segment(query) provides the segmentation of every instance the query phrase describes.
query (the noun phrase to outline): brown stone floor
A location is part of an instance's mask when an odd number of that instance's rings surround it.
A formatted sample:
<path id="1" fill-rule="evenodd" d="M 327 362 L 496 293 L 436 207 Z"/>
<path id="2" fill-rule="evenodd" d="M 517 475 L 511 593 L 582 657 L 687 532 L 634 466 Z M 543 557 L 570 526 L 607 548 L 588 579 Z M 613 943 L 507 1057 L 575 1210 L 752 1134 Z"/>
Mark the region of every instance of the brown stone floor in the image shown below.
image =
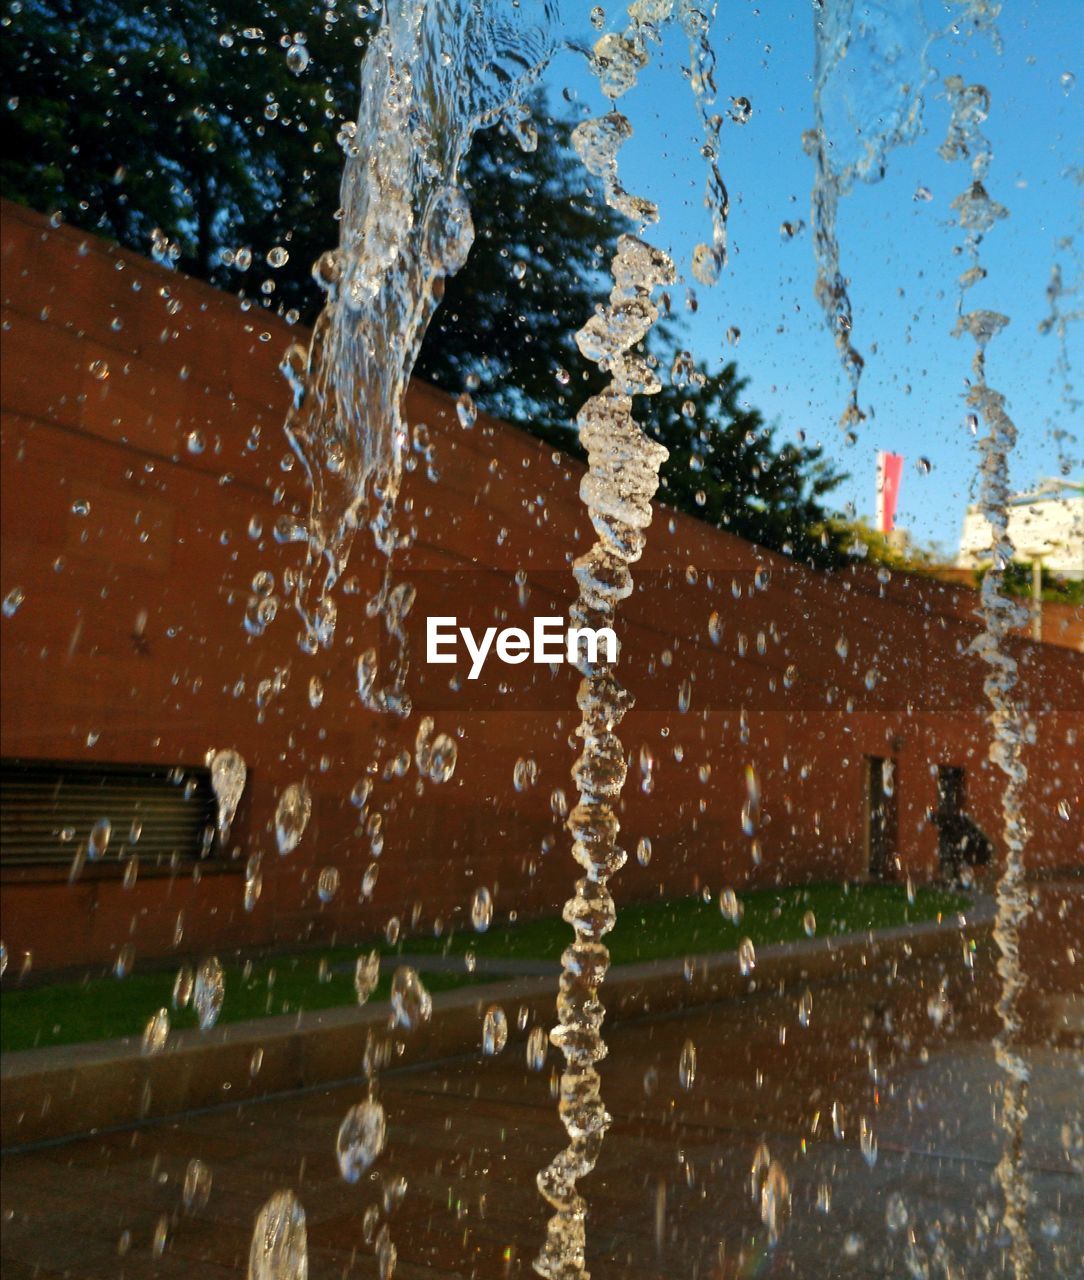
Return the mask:
<path id="1" fill-rule="evenodd" d="M 1005 1275 L 1003 1243 L 997 1236 L 997 1073 L 991 1058 L 993 957 L 980 953 L 974 965 L 918 962 L 844 985 L 815 989 L 810 1027 L 798 1024 L 798 991 L 753 994 L 694 1014 L 629 1023 L 610 1031 L 604 1093 L 614 1119 L 597 1172 L 582 1185 L 590 1203 L 589 1244 L 595 1280 L 786 1275 L 805 1278 Z M 9 1280 L 243 1276 L 254 1215 L 272 1191 L 293 1187 L 307 1211 L 311 1280 L 378 1274 L 361 1218 L 395 1176 L 407 1179 L 406 1195 L 388 1218 L 399 1255 L 396 1277 L 526 1277 L 545 1222 L 533 1175 L 563 1137 L 550 1096 L 550 1071 L 528 1072 L 519 1046 L 492 1060 L 457 1060 L 384 1075 L 379 1087 L 389 1118 L 389 1144 L 376 1169 L 354 1187 L 340 1181 L 334 1154 L 335 1129 L 362 1087 L 337 1087 L 12 1155 L 3 1161 L 3 1275 Z M 1084 1276 L 1084 1057 L 1068 1021 L 1076 990 L 1064 980 L 1068 922 L 1052 913 L 1033 972 L 1063 975 L 1057 982 L 1035 983 L 1028 1001 L 1027 1036 L 1034 1075 L 1027 1158 L 1033 1177 L 1036 1278 Z M 764 1140 L 789 1177 L 793 1214 L 774 1249 L 748 1191 L 753 1153 Z M 211 1167 L 215 1183 L 206 1209 L 187 1217 L 180 1202 L 185 1166 L 195 1156 Z M 678 1086 L 678 1059 L 686 1037 L 697 1045 L 698 1069 L 691 1091 Z M 859 1126 L 865 1116 L 880 1148 L 872 1170 L 859 1150 Z M 895 1232 L 886 1225 L 886 1200 L 900 1194 L 909 1220 Z M 833 1136 L 832 1104 L 842 1109 L 842 1137 Z M 816 1206 L 822 1186 L 832 1188 L 828 1213 Z M 160 1257 L 152 1247 L 160 1223 L 167 1229 Z"/>

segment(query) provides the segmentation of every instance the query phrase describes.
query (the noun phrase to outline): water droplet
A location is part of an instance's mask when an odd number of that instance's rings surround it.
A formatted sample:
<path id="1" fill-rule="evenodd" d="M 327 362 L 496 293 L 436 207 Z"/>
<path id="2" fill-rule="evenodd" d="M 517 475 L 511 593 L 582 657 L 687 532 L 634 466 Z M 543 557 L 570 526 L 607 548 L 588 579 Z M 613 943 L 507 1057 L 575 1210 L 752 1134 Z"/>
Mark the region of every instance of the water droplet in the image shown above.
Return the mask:
<path id="1" fill-rule="evenodd" d="M 194 974 L 190 965 L 184 963 L 177 972 L 172 993 L 172 1007 L 176 1010 L 185 1009 L 189 1004 L 192 996 L 194 985 Z"/>
<path id="2" fill-rule="evenodd" d="M 322 869 L 319 874 L 317 888 L 319 899 L 326 904 L 333 899 L 338 891 L 340 883 L 340 874 L 337 868 L 333 866 L 329 866 Z"/>
<path id="3" fill-rule="evenodd" d="M 636 854 L 639 864 L 644 867 L 648 866 L 651 860 L 653 849 L 650 837 L 644 836 L 639 839 L 637 845 Z"/>
<path id="4" fill-rule="evenodd" d="M 813 999 L 812 992 L 807 988 L 799 999 L 798 1012 L 798 1018 L 800 1026 L 804 1029 L 808 1028 L 811 1022 L 813 1006 Z"/>
<path id="5" fill-rule="evenodd" d="M 709 616 L 708 623 L 708 634 L 713 644 L 719 645 L 721 641 L 723 632 L 723 626 L 721 616 L 717 611 L 713 611 Z"/>
<path id="6" fill-rule="evenodd" d="M 695 1082 L 697 1059 L 697 1052 L 695 1044 L 692 1039 L 686 1039 L 682 1047 L 679 1059 L 678 1073 L 680 1086 L 686 1090 L 690 1090 Z"/>
<path id="7" fill-rule="evenodd" d="M 679 686 L 678 705 L 678 709 L 680 713 L 684 714 L 688 712 L 690 708 L 692 699 L 692 681 L 688 678 L 684 678 Z"/>
<path id="8" fill-rule="evenodd" d="M 349 1109 L 338 1130 L 336 1147 L 341 1175 L 347 1183 L 355 1183 L 374 1162 L 383 1150 L 386 1138 L 386 1119 L 383 1107 L 371 1098 Z"/>
<path id="9" fill-rule="evenodd" d="M 461 426 L 465 429 L 470 429 L 474 427 L 477 417 L 477 410 L 472 397 L 468 392 L 463 392 L 457 397 L 456 404 L 457 416 Z"/>
<path id="10" fill-rule="evenodd" d="M 400 966 L 394 973 L 391 986 L 392 1025 L 398 1025 L 409 1031 L 415 1029 L 430 1019 L 432 1011 L 432 999 L 415 970 L 408 966 Z"/>
<path id="11" fill-rule="evenodd" d="M 301 75 L 307 68 L 310 62 L 310 54 L 305 45 L 300 43 L 292 43 L 286 51 L 286 63 L 289 70 L 296 75 Z"/>
<path id="12" fill-rule="evenodd" d="M 273 268 L 279 268 L 285 265 L 289 260 L 289 251 L 282 246 L 275 246 L 267 253 L 266 258 L 267 264 Z"/>
<path id="13" fill-rule="evenodd" d="M 2 608 L 2 613 L 4 617 L 9 618 L 14 616 L 25 600 L 25 593 L 23 589 L 17 586 L 11 589 L 3 599 Z"/>
<path id="14" fill-rule="evenodd" d="M 897 1190 L 889 1194 L 886 1202 L 885 1219 L 888 1229 L 893 1232 L 899 1232 L 907 1226 L 909 1221 L 909 1213 L 905 1202 L 902 1196 Z"/>
<path id="15" fill-rule="evenodd" d="M 250 1249 L 247 1280 L 307 1280 L 308 1270 L 307 1235 L 305 1213 L 293 1192 L 287 1189 L 273 1194 L 259 1212 L 256 1219 Z"/>
<path id="16" fill-rule="evenodd" d="M 142 1051 L 145 1056 L 152 1056 L 160 1053 L 165 1049 L 170 1029 L 170 1017 L 167 1009 L 161 1008 L 150 1018 L 144 1030 L 142 1042 Z"/>
<path id="17" fill-rule="evenodd" d="M 288 785 L 280 796 L 275 815 L 275 830 L 279 853 L 284 856 L 290 854 L 299 844 L 311 814 L 311 797 L 304 783 Z"/>
<path id="18" fill-rule="evenodd" d="M 748 938 L 743 938 L 739 944 L 738 953 L 739 968 L 742 975 L 747 976 L 753 972 L 756 962 L 754 943 Z"/>
<path id="19" fill-rule="evenodd" d="M 741 330 L 736 326 L 730 326 L 726 332 L 726 339 L 729 344 L 735 346 L 739 344 L 741 339 Z"/>
<path id="20" fill-rule="evenodd" d="M 496 1005 L 492 1005 L 486 1010 L 483 1021 L 482 1047 L 485 1055 L 494 1056 L 500 1053 L 506 1046 L 508 1034 L 507 1018 L 502 1008 Z"/>
<path id="21" fill-rule="evenodd" d="M 196 1157 L 188 1161 L 183 1186 L 183 1201 L 186 1212 L 190 1214 L 200 1212 L 208 1202 L 212 1188 L 213 1176 L 209 1167 Z"/>
<path id="22" fill-rule="evenodd" d="M 102 817 L 95 822 L 88 837 L 87 855 L 90 860 L 97 860 L 104 856 L 108 849 L 112 831 L 111 823 L 108 818 Z"/>
<path id="23" fill-rule="evenodd" d="M 471 921 L 476 932 L 483 933 L 489 929 L 493 914 L 493 900 L 490 890 L 483 886 L 475 890 L 472 898 L 471 909 Z"/>
<path id="24" fill-rule="evenodd" d="M 433 739 L 429 752 L 429 776 L 435 783 L 444 783 L 450 780 L 456 768 L 458 752 L 455 740 L 448 735 L 441 733 Z"/>
<path id="25" fill-rule="evenodd" d="M 135 946 L 129 942 L 124 944 L 118 952 L 114 965 L 114 973 L 117 978 L 124 978 L 131 972 L 135 959 Z"/>
<path id="26" fill-rule="evenodd" d="M 359 956 L 355 964 L 354 984 L 357 1002 L 360 1006 L 366 1003 L 378 985 L 380 973 L 380 953 L 374 949 L 366 956 Z"/>
<path id="27" fill-rule="evenodd" d="M 538 777 L 538 769 L 537 762 L 532 758 L 517 758 L 513 773 L 513 781 L 516 791 L 523 792 L 535 784 Z"/>
<path id="28" fill-rule="evenodd" d="M 744 772 L 746 795 L 741 814 L 741 824 L 744 835 L 751 837 L 755 835 L 760 819 L 760 793 L 759 782 L 756 772 L 752 766 L 746 766 Z"/>
<path id="29" fill-rule="evenodd" d="M 227 749 L 214 752 L 210 764 L 211 784 L 217 803 L 217 827 L 222 842 L 226 842 L 247 780 L 247 766 L 242 756 L 235 750 Z"/>
<path id="30" fill-rule="evenodd" d="M 791 1197 L 788 1178 L 781 1165 L 775 1160 L 771 1160 L 761 1187 L 760 1200 L 760 1213 L 761 1219 L 768 1230 L 769 1242 L 772 1246 L 777 1243 L 789 1217 L 791 1205 Z"/>
<path id="31" fill-rule="evenodd" d="M 528 1067 L 532 1070 L 538 1072 L 543 1070 L 547 1055 L 548 1043 L 545 1028 L 536 1025 L 529 1034 L 527 1042 L 526 1055 Z"/>
<path id="32" fill-rule="evenodd" d="M 730 118 L 736 123 L 744 125 L 750 120 L 752 113 L 752 105 L 749 99 L 743 96 L 731 98 Z"/>
<path id="33" fill-rule="evenodd" d="M 861 1117 L 859 1123 L 859 1139 L 861 1152 L 869 1168 L 873 1168 L 877 1162 L 878 1150 L 877 1141 L 867 1117 Z"/>
<path id="34" fill-rule="evenodd" d="M 204 1031 L 211 1029 L 217 1022 L 221 1011 L 225 992 L 225 977 L 223 969 L 217 957 L 212 956 L 202 961 L 196 972 L 192 996 L 192 1004 L 196 1011 L 200 1029 Z"/>
<path id="35" fill-rule="evenodd" d="M 1057 809 L 1058 816 L 1065 821 L 1069 821 L 1071 811 L 1068 799 L 1063 799 L 1058 802 Z"/>
<path id="36" fill-rule="evenodd" d="M 88 367 L 91 374 L 96 380 L 103 381 L 107 380 L 110 375 L 110 369 L 108 363 L 104 360 L 93 360 Z"/>
<path id="37" fill-rule="evenodd" d="M 721 892 L 719 898 L 719 908 L 722 915 L 735 925 L 739 923 L 742 917 L 742 908 L 735 891 L 731 888 L 724 888 Z"/>
<path id="38" fill-rule="evenodd" d="M 1061 1232 L 1061 1221 L 1057 1211 L 1049 1210 L 1042 1215 L 1039 1224 L 1040 1233 L 1048 1240 L 1054 1240 L 1058 1238 Z"/>
<path id="39" fill-rule="evenodd" d="M 816 934 L 817 924 L 815 915 L 812 910 L 807 910 L 803 917 L 803 929 L 807 936 L 812 937 Z"/>
<path id="40" fill-rule="evenodd" d="M 932 465 L 927 457 L 921 457 L 917 459 L 915 466 L 918 472 L 923 475 L 929 475 L 932 469 Z"/>

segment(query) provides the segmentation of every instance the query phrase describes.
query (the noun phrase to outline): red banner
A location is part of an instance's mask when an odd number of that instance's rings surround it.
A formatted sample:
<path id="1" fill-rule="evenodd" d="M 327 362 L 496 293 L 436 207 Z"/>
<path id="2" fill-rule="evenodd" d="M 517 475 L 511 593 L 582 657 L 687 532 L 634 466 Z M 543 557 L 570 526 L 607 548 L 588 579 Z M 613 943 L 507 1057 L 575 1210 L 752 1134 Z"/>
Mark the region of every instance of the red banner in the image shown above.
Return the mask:
<path id="1" fill-rule="evenodd" d="M 902 474 L 903 459 L 902 455 L 881 451 L 877 458 L 877 528 L 884 533 L 890 533 L 894 527 Z"/>

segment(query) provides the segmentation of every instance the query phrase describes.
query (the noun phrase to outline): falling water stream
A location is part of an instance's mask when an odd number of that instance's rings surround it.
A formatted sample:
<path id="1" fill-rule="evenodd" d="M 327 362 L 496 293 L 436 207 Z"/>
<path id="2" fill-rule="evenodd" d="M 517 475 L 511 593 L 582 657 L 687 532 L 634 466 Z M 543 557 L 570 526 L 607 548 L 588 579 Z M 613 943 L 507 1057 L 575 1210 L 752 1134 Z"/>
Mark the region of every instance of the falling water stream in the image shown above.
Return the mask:
<path id="1" fill-rule="evenodd" d="M 969 334 L 976 344 L 968 404 L 982 418 L 988 434 L 979 442 L 982 510 L 993 531 L 992 564 L 981 585 L 981 604 L 984 630 L 972 647 L 990 669 L 983 686 L 990 706 L 988 720 L 993 734 L 989 756 L 1005 776 L 1002 798 L 1004 863 L 997 885 L 997 911 L 994 936 L 999 951 L 998 970 L 1002 986 L 997 1008 L 1002 1025 L 993 1045 L 1003 1076 L 1001 1111 L 1004 1146 L 996 1172 L 1004 1197 L 1004 1222 L 1011 1238 L 1012 1267 L 1016 1280 L 1027 1280 L 1032 1271 L 1032 1251 L 1027 1228 L 1028 1184 L 1023 1161 L 1024 1129 L 1027 1113 L 1029 1069 L 1018 1043 L 1021 1026 L 1020 1004 L 1025 982 L 1019 954 L 1020 934 L 1030 910 L 1023 855 L 1028 833 L 1022 803 L 1028 774 L 1021 758 L 1027 727 L 1014 695 L 1019 666 L 1005 642 L 1009 634 L 1027 621 L 1027 610 L 1004 591 L 1004 574 L 1015 550 L 1008 536 L 1009 458 L 1018 433 L 1005 408 L 1005 397 L 989 385 L 986 378 L 987 346 L 1009 323 L 1008 316 L 987 310 L 964 310 L 968 291 L 987 276 L 979 255 L 983 238 L 1009 211 L 989 196 L 986 185 L 993 152 L 982 127 L 991 106 L 987 88 L 952 75 L 945 82 L 951 108 L 949 132 L 941 154 L 946 161 L 968 161 L 971 180 L 952 205 L 965 236 L 969 265 L 960 277 L 960 304 L 956 335 Z"/>

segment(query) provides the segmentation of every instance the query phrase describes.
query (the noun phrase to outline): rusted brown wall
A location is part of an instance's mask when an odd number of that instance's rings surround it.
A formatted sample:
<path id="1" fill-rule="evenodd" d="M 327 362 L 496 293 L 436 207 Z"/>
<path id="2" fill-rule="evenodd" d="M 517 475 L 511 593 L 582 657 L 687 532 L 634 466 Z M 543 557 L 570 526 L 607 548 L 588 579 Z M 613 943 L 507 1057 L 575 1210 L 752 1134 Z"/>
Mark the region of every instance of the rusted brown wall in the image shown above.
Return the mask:
<path id="1" fill-rule="evenodd" d="M 249 638 L 241 624 L 253 574 L 269 568 L 278 582 L 301 553 L 269 536 L 276 517 L 308 502 L 299 467 L 284 471 L 286 390 L 275 366 L 295 334 L 274 317 L 100 242 L 6 204 L 3 210 L 3 594 L 20 585 L 26 601 L 3 625 L 3 755 L 199 764 L 210 747 L 237 747 L 252 771 L 233 835 L 240 859 L 194 879 L 145 876 L 125 892 L 113 867 L 96 868 L 72 888 L 62 873 L 5 873 L 2 935 L 14 960 L 30 949 L 36 968 L 103 960 L 130 938 L 143 956 L 170 950 L 178 912 L 184 913 L 183 951 L 346 937 L 383 926 L 390 916 L 461 919 L 478 884 L 495 890 L 498 916 L 555 910 L 576 873 L 549 798 L 568 783 L 577 684 L 569 668 L 489 665 L 480 681 L 451 690 L 452 667 L 425 667 L 421 631 L 426 614 L 451 613 L 475 627 L 564 611 L 572 596 L 569 561 L 589 544 L 577 491 L 581 467 L 513 428 L 484 418 L 464 432 L 444 396 L 416 385 L 407 413 L 432 428 L 439 482 L 418 467 L 407 475 L 401 508 L 418 535 L 395 574 L 415 584 L 414 718 L 405 723 L 364 712 L 355 694 L 355 658 L 375 637 L 364 607 L 381 571 L 366 534 L 354 546 L 355 594 L 339 594 L 339 627 L 332 650 L 310 658 L 297 648 L 297 622 L 285 608 L 263 638 Z M 620 733 L 634 760 L 622 807 L 628 849 L 644 834 L 655 841 L 650 866 L 631 861 L 614 883 L 620 898 L 864 873 L 863 755 L 898 757 L 900 868 L 918 878 L 935 872 L 936 837 L 928 821 L 936 762 L 967 764 L 971 810 L 987 830 L 997 830 L 1000 777 L 988 763 L 982 664 L 966 650 L 978 627 L 949 585 L 899 576 L 884 584 L 869 570 L 820 576 L 660 507 L 624 620 L 622 674 L 638 699 Z M 1081 866 L 1078 830 L 1055 811 L 1081 794 L 1081 656 L 1070 649 L 1017 641 L 1022 696 L 1036 727 L 1028 799 L 1032 868 Z M 382 764 L 412 743 L 419 713 L 459 737 L 459 766 L 451 783 L 378 782 L 369 808 L 386 810 L 386 842 L 373 901 L 357 901 L 370 850 L 347 796 L 375 754 Z M 305 777 L 315 801 L 304 842 L 290 858 L 278 858 L 269 827 L 279 791 Z M 745 765 L 757 768 L 763 793 L 762 864 L 755 867 L 739 822 Z M 242 911 L 241 863 L 254 849 L 264 850 L 264 893 L 251 915 Z M 277 668 L 289 669 L 288 686 L 258 718 L 255 690 Z M 521 795 L 512 786 L 514 760 L 529 754 L 539 763 L 539 783 Z M 326 865 L 339 867 L 343 887 L 330 905 L 317 902 L 315 876 Z M 641 747 L 657 760 L 651 794 L 640 788 Z M 324 681 L 324 705 L 309 707 L 310 676 Z M 207 436 L 202 455 L 184 447 L 190 429 Z M 679 712 L 679 686 L 693 679 L 691 709 Z M 711 611 L 721 614 L 721 643 L 707 636 Z M 266 531 L 258 542 L 246 532 L 254 515 Z M 752 580 L 758 567 L 771 574 L 763 591 Z"/>

